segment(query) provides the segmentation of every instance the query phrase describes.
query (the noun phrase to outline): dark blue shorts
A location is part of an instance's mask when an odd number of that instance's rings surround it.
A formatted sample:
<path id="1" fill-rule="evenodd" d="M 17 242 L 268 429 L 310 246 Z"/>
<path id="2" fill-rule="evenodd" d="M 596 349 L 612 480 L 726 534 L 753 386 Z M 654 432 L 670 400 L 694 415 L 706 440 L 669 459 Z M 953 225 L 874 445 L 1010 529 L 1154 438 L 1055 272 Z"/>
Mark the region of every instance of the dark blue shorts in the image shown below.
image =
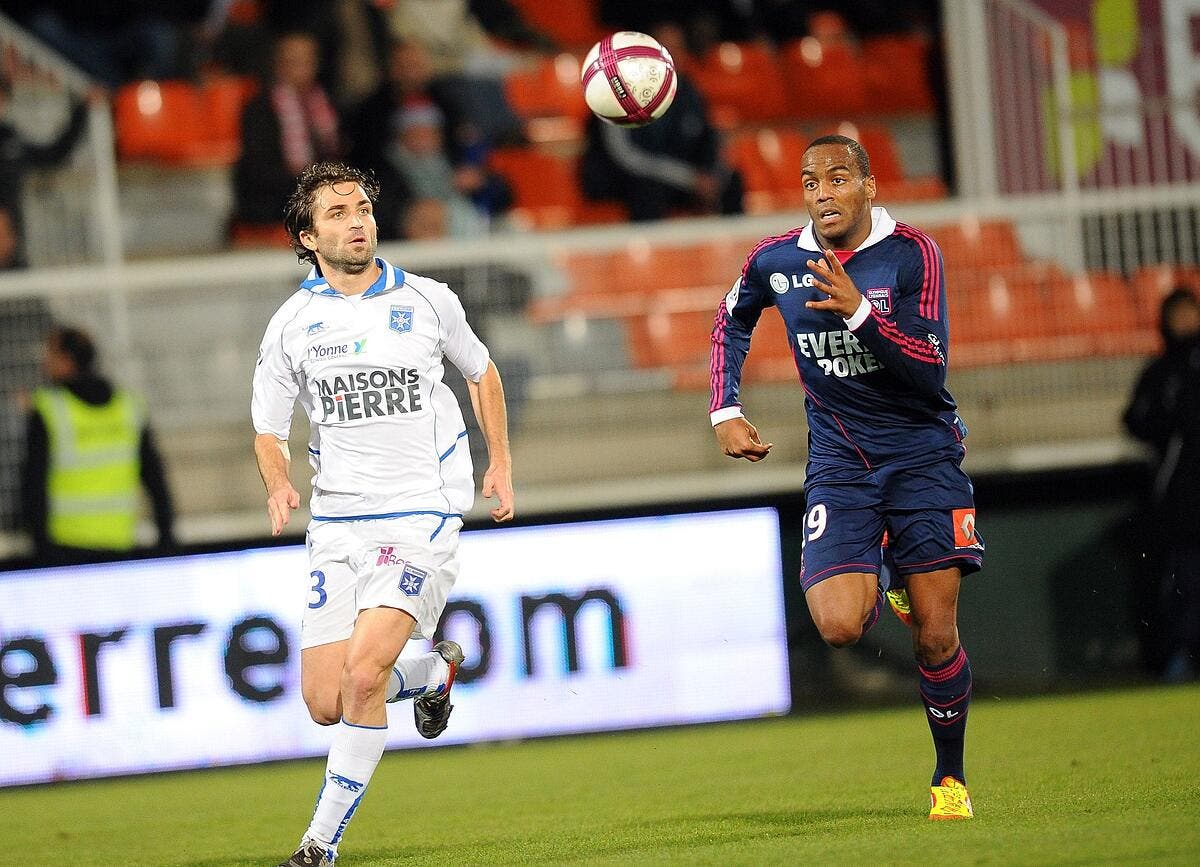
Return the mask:
<path id="1" fill-rule="evenodd" d="M 806 505 L 801 581 L 805 591 L 821 581 L 838 574 L 856 572 L 880 574 L 885 544 L 894 583 L 902 583 L 905 576 L 958 566 L 964 575 L 980 570 L 985 546 L 976 530 L 972 482 L 960 468 L 961 450 L 957 448 L 928 462 L 893 463 L 869 469 L 810 463 L 805 487 Z"/>

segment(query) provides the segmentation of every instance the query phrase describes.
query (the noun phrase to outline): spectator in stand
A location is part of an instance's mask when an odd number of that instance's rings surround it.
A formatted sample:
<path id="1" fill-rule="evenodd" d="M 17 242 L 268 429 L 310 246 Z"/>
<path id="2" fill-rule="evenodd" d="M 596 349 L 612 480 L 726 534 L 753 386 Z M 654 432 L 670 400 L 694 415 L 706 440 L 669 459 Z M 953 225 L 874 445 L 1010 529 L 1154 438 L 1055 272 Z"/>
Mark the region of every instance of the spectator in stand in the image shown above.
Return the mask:
<path id="1" fill-rule="evenodd" d="M 683 63 L 677 62 L 677 91 L 671 107 L 661 119 L 637 129 L 623 128 L 589 117 L 585 149 L 580 165 L 580 179 L 584 197 L 596 201 L 617 201 L 626 205 L 633 221 L 658 220 L 680 209 L 700 214 L 736 214 L 742 212 L 742 178 L 722 160 L 719 135 L 709 118 L 707 104 L 699 91 L 679 68 Z M 653 28 L 653 34 L 676 58 L 686 57 L 683 29 L 670 22 Z"/>
<path id="2" fill-rule="evenodd" d="M 491 215 L 511 205 L 511 193 L 506 183 L 480 164 L 451 165 L 444 151 L 444 120 L 439 109 L 431 102 L 415 102 L 391 117 L 389 123 L 391 137 L 386 156 L 393 170 L 402 177 L 415 201 L 432 200 L 440 202 L 444 210 L 445 234 L 452 237 L 472 237 L 487 233 Z"/>
<path id="3" fill-rule="evenodd" d="M 140 399 L 100 376 L 96 369 L 96 348 L 88 335 L 76 328 L 54 328 L 47 341 L 42 365 L 51 384 L 35 391 L 27 423 L 26 456 L 21 479 L 22 507 L 26 525 L 33 538 L 35 561 L 42 565 L 69 564 L 109 558 L 134 550 L 136 524 L 141 512 L 139 487 L 144 487 L 151 500 L 161 549 L 174 548 L 173 509 L 162 463 Z"/>
<path id="4" fill-rule="evenodd" d="M 234 173 L 236 200 L 234 219 L 237 223 L 277 226 L 285 204 L 295 184 L 295 177 L 312 163 L 338 157 L 342 150 L 338 117 L 325 90 L 318 83 L 318 43 L 310 33 L 290 32 L 277 37 L 274 46 L 272 83 L 247 104 L 242 116 L 242 152 Z"/>
<path id="5" fill-rule="evenodd" d="M 1200 536 L 1196 531 L 1196 518 L 1200 513 L 1200 298 L 1186 288 L 1178 288 L 1164 299 L 1161 309 L 1161 326 L 1165 352 L 1147 366 L 1136 385 L 1123 419 L 1130 434 L 1154 447 L 1157 457 L 1153 492 L 1159 538 L 1147 541 L 1151 549 L 1160 552 L 1161 629 L 1157 630 L 1163 641 L 1164 679 L 1173 682 L 1192 680 L 1200 673 Z"/>
<path id="6" fill-rule="evenodd" d="M 7 255 L 0 255 L 0 268 L 19 268 L 27 264 L 23 240 L 23 201 L 26 176 L 31 169 L 56 167 L 67 160 L 86 130 L 89 105 L 106 98 L 101 88 L 94 88 L 84 101 L 74 103 L 66 126 L 49 142 L 37 144 L 26 141 L 14 126 L 5 120 L 0 120 L 0 208 L 5 214 L 6 225 L 2 227 L 4 240 L 0 247 L 7 251 Z M 0 117 L 6 113 L 12 94 L 12 84 L 7 76 L 0 74 Z"/>
<path id="7" fill-rule="evenodd" d="M 477 78 L 499 78 L 522 62 L 518 52 L 497 47 L 493 39 L 503 42 L 517 49 L 551 54 L 559 49 L 554 40 L 529 25 L 509 0 L 406 0 L 392 4 L 390 12 L 391 33 L 394 37 L 419 41 L 429 50 L 435 71 L 440 75 L 453 74 Z"/>
<path id="8" fill-rule="evenodd" d="M 381 238 L 413 237 L 404 224 L 423 227 L 418 234 L 428 237 L 432 207 L 409 213 L 415 195 L 440 200 L 464 196 L 488 219 L 499 215 L 511 205 L 511 193 L 502 179 L 486 170 L 486 159 L 492 140 L 478 122 L 478 116 L 463 110 L 446 78 L 435 78 L 427 49 L 415 40 L 396 41 L 390 50 L 386 81 L 354 111 L 346 125 L 353 164 L 374 170 L 384 192 L 375 208 Z M 444 162 L 448 165 L 451 177 L 447 183 Z M 435 181 L 434 189 L 429 189 L 428 181 Z"/>
<path id="9" fill-rule="evenodd" d="M 203 20 L 211 0 L 176 0 L 170 3 L 147 3 L 142 0 L 109 0 L 87 3 L 70 0 L 39 0 L 35 4 L 5 0 L 0 7 L 39 38 L 69 59 L 88 75 L 113 90 L 128 81 L 141 77 L 160 79 L 181 75 L 181 28 Z"/>

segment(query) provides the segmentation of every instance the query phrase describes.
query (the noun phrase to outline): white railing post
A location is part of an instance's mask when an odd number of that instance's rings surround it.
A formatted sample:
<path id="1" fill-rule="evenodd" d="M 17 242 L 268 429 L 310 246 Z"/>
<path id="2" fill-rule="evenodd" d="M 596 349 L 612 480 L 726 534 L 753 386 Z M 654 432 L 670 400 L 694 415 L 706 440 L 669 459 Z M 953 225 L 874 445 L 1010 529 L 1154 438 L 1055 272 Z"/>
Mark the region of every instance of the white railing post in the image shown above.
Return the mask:
<path id="1" fill-rule="evenodd" d="M 950 114 L 954 140 L 957 193 L 966 199 L 989 200 L 998 196 L 996 136 L 992 104 L 992 83 L 984 4 L 978 0 L 947 0 L 944 4 L 943 46 L 945 51 Z"/>

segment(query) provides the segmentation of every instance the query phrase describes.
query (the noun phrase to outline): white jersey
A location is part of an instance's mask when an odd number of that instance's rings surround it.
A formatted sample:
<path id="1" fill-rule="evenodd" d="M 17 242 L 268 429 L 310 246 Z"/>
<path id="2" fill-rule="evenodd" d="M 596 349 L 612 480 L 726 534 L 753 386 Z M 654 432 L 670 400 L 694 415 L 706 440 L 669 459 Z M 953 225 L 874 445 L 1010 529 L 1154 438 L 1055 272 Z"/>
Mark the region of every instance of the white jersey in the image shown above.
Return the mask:
<path id="1" fill-rule="evenodd" d="M 477 383 L 489 365 L 489 352 L 469 326 L 459 299 L 445 284 L 405 272 L 378 258 L 383 274 L 365 293 L 348 297 L 330 287 L 316 268 L 272 318 L 265 332 L 253 380 L 252 417 L 256 433 L 287 439 L 297 399 L 307 414 L 312 430 L 308 454 L 316 472 L 311 510 L 315 520 L 391 517 L 417 513 L 460 515 L 470 508 L 475 494 L 463 413 L 443 377 L 443 358 L 448 358 L 464 376 Z"/>

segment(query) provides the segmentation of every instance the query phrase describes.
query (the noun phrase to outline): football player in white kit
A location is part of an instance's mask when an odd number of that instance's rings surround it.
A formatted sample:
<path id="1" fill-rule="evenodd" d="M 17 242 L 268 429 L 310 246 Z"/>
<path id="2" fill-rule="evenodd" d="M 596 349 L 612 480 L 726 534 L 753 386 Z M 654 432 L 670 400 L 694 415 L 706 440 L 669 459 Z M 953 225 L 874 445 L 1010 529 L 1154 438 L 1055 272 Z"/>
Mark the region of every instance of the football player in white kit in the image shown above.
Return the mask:
<path id="1" fill-rule="evenodd" d="M 297 850 L 281 867 L 323 867 L 334 863 L 339 842 L 382 755 L 388 733 L 385 702 L 413 698 L 417 730 L 433 739 L 445 729 L 451 708 L 448 696 L 463 655 L 456 642 L 442 641 L 423 657 L 396 659 L 408 639 L 431 638 L 458 572 L 457 535 L 475 494 L 463 415 L 443 376 L 445 357 L 463 374 L 488 447 L 489 461 L 482 493 L 499 501 L 490 513 L 496 522 L 512 520 L 514 504 L 506 408 L 500 375 L 487 350 L 469 326 L 458 298 L 445 284 L 405 272 L 375 255 L 378 235 L 371 207 L 379 191 L 372 177 L 345 165 L 322 163 L 303 172 L 286 209 L 285 223 L 298 257 L 313 264 L 308 277 L 276 313 L 266 329 L 254 375 L 252 404 L 256 458 L 267 492 L 267 509 L 273 535 L 279 535 L 301 500 L 289 477 L 288 435 L 296 400 L 308 415 L 312 431 L 308 451 L 315 472 L 307 537 L 310 590 L 302 624 L 301 693 L 315 722 L 337 727 L 314 814 Z"/>

